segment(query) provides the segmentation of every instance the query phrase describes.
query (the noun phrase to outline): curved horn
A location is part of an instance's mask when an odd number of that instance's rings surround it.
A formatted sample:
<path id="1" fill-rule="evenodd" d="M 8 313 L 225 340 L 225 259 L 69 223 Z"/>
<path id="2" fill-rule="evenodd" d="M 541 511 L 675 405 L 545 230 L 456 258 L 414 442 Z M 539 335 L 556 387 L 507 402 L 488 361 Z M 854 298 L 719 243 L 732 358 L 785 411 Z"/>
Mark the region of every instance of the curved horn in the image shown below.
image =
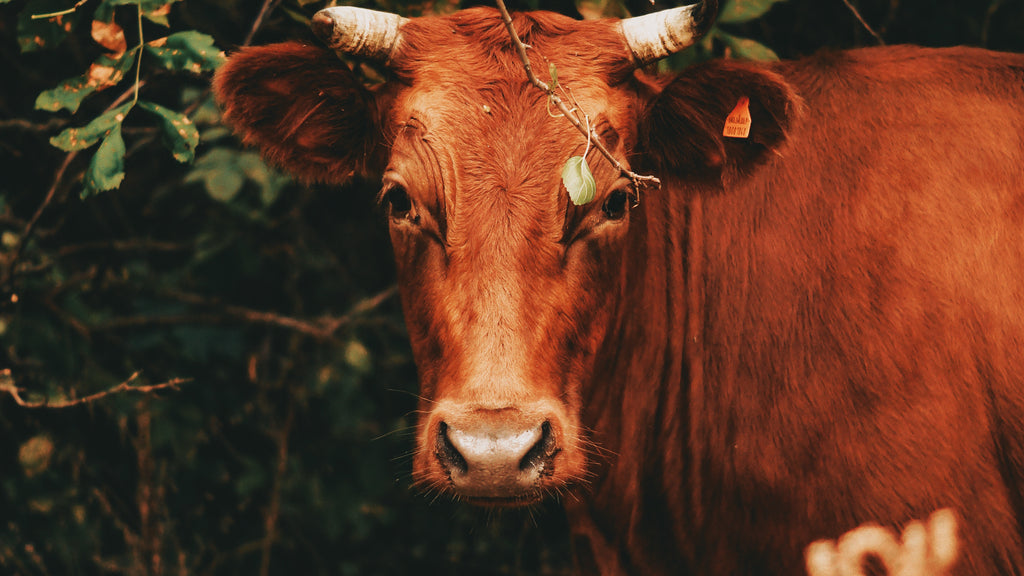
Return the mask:
<path id="1" fill-rule="evenodd" d="M 358 56 L 387 63 L 400 43 L 401 36 L 399 29 L 407 20 L 399 15 L 354 7 L 340 6 L 320 10 L 313 17 L 311 26 L 315 34 L 330 48 L 340 55 Z"/>
<path id="2" fill-rule="evenodd" d="M 635 59 L 640 66 L 647 65 L 691 46 L 699 40 L 711 27 L 718 10 L 717 0 L 707 0 L 693 4 L 621 20 L 622 34 Z"/>

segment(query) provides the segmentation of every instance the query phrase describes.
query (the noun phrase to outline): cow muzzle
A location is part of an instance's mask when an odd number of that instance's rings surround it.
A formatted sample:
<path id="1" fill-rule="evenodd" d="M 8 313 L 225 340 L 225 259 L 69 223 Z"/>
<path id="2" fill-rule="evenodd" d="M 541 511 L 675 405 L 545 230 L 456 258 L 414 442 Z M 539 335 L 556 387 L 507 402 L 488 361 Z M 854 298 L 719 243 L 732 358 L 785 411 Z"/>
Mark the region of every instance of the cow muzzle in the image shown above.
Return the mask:
<path id="1" fill-rule="evenodd" d="M 478 409 L 466 411 L 435 412 L 430 419 L 432 423 L 428 432 L 428 444 L 432 444 L 434 464 L 447 479 L 447 487 L 461 498 L 483 505 L 513 505 L 536 500 L 542 496 L 545 479 L 553 476 L 556 458 L 563 446 L 561 418 L 552 413 L 525 412 L 514 408 L 498 409 Z"/>

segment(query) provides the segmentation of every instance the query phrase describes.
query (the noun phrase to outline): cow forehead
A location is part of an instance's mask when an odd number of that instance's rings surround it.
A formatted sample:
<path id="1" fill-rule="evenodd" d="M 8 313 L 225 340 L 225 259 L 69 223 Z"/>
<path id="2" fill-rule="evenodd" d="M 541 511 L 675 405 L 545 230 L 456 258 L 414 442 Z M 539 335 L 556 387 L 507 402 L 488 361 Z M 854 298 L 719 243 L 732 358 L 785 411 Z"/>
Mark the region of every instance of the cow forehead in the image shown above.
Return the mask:
<path id="1" fill-rule="evenodd" d="M 443 206 L 449 241 L 457 243 L 486 230 L 489 237 L 546 237 L 556 241 L 561 237 L 566 213 L 567 194 L 561 185 L 561 169 L 570 157 L 582 154 L 586 148 L 586 138 L 548 103 L 546 95 L 519 77 L 481 87 L 443 86 L 410 87 L 393 110 L 393 119 L 403 136 L 393 139 L 392 168 L 396 168 L 396 160 L 417 156 L 417 161 L 405 164 L 418 167 L 431 162 L 432 172 L 440 177 L 428 189 L 419 190 L 427 197 L 440 199 L 439 209 Z M 595 127 L 610 125 L 608 90 L 581 87 L 576 103 Z"/>

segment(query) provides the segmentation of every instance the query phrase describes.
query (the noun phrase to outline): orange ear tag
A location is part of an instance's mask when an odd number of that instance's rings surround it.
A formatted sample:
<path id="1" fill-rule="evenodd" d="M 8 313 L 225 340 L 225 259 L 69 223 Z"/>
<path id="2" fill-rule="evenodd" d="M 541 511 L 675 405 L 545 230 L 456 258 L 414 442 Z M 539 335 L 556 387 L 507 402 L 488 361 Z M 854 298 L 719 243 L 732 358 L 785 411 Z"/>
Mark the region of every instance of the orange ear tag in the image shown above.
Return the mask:
<path id="1" fill-rule="evenodd" d="M 741 97 L 736 106 L 726 119 L 723 135 L 727 137 L 736 138 L 748 138 L 750 133 L 751 125 L 752 121 L 749 109 L 749 98 L 745 97 Z"/>

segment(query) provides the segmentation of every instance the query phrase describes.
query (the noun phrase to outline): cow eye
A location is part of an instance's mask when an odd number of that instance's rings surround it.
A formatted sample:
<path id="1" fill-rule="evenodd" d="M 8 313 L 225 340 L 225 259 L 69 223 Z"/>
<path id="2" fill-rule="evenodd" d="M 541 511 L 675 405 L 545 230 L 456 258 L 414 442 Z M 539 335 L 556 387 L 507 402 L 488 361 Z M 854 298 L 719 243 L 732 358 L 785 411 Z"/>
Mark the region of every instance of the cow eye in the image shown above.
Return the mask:
<path id="1" fill-rule="evenodd" d="M 618 220 L 624 217 L 628 207 L 630 199 L 629 193 L 625 190 L 617 189 L 610 194 L 605 201 L 602 210 L 608 220 Z"/>
<path id="2" fill-rule="evenodd" d="M 383 192 L 382 203 L 387 207 L 389 214 L 392 218 L 401 219 L 407 218 L 412 208 L 411 200 L 405 188 L 396 184 L 391 186 Z"/>

